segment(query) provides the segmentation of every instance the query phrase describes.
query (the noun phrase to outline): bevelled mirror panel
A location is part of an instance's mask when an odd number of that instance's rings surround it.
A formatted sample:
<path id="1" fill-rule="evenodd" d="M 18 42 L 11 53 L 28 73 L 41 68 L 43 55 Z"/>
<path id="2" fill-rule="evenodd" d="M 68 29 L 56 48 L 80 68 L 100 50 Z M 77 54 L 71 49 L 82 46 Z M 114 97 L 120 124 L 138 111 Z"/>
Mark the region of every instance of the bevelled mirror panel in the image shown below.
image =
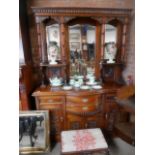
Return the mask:
<path id="1" fill-rule="evenodd" d="M 77 25 L 69 26 L 69 45 L 70 53 L 71 71 L 71 75 L 84 75 L 89 74 L 89 70 L 93 75 L 95 71 L 95 65 L 94 67 L 95 61 L 95 53 L 96 35 L 96 27 L 88 24 L 75 24 Z"/>
<path id="2" fill-rule="evenodd" d="M 59 24 L 53 24 L 49 26 L 46 26 L 46 36 L 47 48 L 48 62 L 51 64 L 57 64 L 57 60 L 59 60 L 61 56 L 59 55 L 61 55 L 60 52 L 60 28 Z"/>
<path id="3" fill-rule="evenodd" d="M 117 40 L 117 31 L 116 27 L 109 24 L 106 24 L 105 27 L 105 48 L 104 59 L 105 59 L 107 63 L 115 63 L 115 60 L 117 52 L 117 46 L 116 48 Z"/>

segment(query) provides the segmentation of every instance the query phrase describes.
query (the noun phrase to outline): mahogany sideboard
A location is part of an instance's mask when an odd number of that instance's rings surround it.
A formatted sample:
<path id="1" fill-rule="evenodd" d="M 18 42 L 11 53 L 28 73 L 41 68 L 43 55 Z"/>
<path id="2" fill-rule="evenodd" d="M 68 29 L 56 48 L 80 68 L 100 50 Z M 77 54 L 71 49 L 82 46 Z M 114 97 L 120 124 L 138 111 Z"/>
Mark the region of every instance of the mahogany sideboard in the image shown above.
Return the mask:
<path id="1" fill-rule="evenodd" d="M 80 7 L 71 8 L 55 7 L 38 7 L 32 6 L 32 9 L 34 16 L 36 28 L 36 38 L 38 42 L 37 50 L 40 60 L 38 64 L 42 72 L 41 87 L 35 90 L 35 92 L 31 95 L 34 96 L 36 101 L 36 106 L 38 110 L 50 110 L 50 118 L 51 136 L 59 140 L 61 130 L 81 129 L 88 128 L 94 128 L 98 127 L 112 131 L 113 129 L 114 120 L 117 109 L 114 99 L 117 90 L 122 86 L 118 84 L 122 79 L 122 72 L 126 64 L 127 57 L 126 53 L 126 49 L 128 33 L 128 28 L 132 9 L 126 9 L 96 8 Z M 49 86 L 51 80 L 57 79 L 62 80 L 62 85 L 70 84 L 72 77 L 79 75 L 84 77 L 85 81 L 90 73 L 90 70 L 93 75 L 95 80 L 103 84 L 103 88 L 99 90 L 69 90 L 71 91 L 62 90 L 61 87 L 54 89 L 54 87 Z M 106 59 L 106 48 L 108 43 L 114 43 L 117 52 L 114 58 L 109 62 L 110 58 Z M 54 58 L 55 63 L 51 63 Z"/>
<path id="2" fill-rule="evenodd" d="M 51 135 L 55 140 L 59 140 L 60 136 L 60 132 L 63 130 L 81 129 L 90 128 L 94 128 L 99 127 L 106 130 L 111 131 L 113 130 L 113 124 L 114 124 L 117 107 L 114 101 L 114 98 L 116 94 L 117 89 L 118 89 L 122 86 L 115 83 L 108 83 L 104 84 L 102 89 L 98 90 L 73 90 L 75 89 L 68 91 L 64 90 L 60 87 L 56 89 L 51 87 L 52 86 L 47 86 L 44 88 L 39 88 L 32 94 L 35 98 L 36 102 L 36 106 L 37 110 L 49 110 L 50 114 L 50 131 Z"/>

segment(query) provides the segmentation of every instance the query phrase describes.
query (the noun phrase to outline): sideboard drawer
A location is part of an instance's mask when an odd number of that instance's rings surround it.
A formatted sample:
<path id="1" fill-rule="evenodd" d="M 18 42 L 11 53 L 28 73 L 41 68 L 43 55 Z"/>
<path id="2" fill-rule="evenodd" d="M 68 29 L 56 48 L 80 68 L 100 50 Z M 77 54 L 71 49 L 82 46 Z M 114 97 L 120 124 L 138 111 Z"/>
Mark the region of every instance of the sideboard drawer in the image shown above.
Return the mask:
<path id="1" fill-rule="evenodd" d="M 98 109 L 97 106 L 93 105 L 88 105 L 90 104 L 86 105 L 81 105 L 67 104 L 66 106 L 66 110 L 72 112 L 89 112 L 96 111 Z"/>
<path id="2" fill-rule="evenodd" d="M 67 99 L 67 103 L 78 104 L 78 105 L 81 104 L 93 104 L 98 103 L 100 98 L 99 95 L 96 95 L 92 96 L 77 96 L 79 97 L 72 96 L 68 96 Z"/>
<path id="3" fill-rule="evenodd" d="M 62 109 L 62 104 L 60 102 L 59 104 L 57 103 L 58 104 L 52 103 L 54 104 L 44 103 L 40 103 L 39 106 L 40 109 L 45 110 L 49 110 L 58 109 Z"/>
<path id="4" fill-rule="evenodd" d="M 90 112 L 98 110 L 101 102 L 100 101 L 100 97 L 97 95 L 93 96 L 87 96 L 75 97 L 71 96 L 67 97 L 66 108 L 66 110 L 73 112 Z"/>
<path id="5" fill-rule="evenodd" d="M 61 96 L 47 96 L 49 97 L 44 96 L 46 97 L 42 96 L 44 97 L 39 97 L 39 103 L 42 104 L 63 104 L 65 100 L 65 98 Z"/>

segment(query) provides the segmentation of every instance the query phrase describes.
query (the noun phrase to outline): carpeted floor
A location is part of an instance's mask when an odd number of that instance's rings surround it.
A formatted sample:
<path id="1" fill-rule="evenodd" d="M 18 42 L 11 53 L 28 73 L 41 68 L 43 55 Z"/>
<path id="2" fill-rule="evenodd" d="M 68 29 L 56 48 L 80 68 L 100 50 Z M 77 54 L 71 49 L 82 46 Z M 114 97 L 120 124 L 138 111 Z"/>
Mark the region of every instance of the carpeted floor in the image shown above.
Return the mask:
<path id="1" fill-rule="evenodd" d="M 110 151 L 110 155 L 134 155 L 135 153 L 135 147 L 132 146 L 128 144 L 119 138 L 115 138 L 113 139 L 109 142 L 108 143 Z M 42 153 L 38 155 L 60 155 L 60 143 L 57 143 L 53 148 L 51 152 L 47 153 Z M 101 155 L 99 154 L 93 153 L 95 154 L 93 155 Z"/>

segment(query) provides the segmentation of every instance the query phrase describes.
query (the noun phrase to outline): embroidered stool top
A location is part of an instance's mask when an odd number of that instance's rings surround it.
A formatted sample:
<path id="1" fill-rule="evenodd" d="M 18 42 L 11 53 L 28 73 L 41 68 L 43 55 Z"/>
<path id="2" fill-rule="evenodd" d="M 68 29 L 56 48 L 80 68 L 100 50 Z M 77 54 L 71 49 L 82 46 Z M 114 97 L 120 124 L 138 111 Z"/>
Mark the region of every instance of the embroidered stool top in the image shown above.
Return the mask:
<path id="1" fill-rule="evenodd" d="M 94 128 L 96 129 L 88 129 L 78 130 L 62 131 L 61 134 L 61 147 L 62 145 L 61 151 L 62 153 L 79 152 L 84 151 L 88 151 L 101 150 L 108 149 L 108 146 L 104 137 L 100 129 L 98 128 Z"/>

